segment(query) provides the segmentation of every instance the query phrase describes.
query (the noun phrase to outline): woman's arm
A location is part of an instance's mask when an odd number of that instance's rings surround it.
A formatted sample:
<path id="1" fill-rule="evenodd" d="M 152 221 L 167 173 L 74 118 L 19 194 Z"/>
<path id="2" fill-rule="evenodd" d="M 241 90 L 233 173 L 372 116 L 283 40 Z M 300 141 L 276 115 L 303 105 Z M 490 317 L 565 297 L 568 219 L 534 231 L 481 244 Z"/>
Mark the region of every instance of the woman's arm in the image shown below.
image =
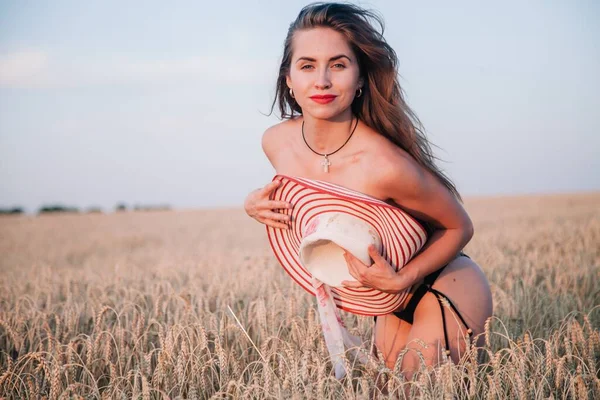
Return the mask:
<path id="1" fill-rule="evenodd" d="M 403 289 L 421 281 L 425 276 L 437 270 L 451 261 L 473 236 L 474 230 L 471 220 L 459 201 L 434 175 L 408 155 L 400 152 L 394 152 L 390 157 L 380 158 L 379 170 L 381 179 L 378 183 L 382 191 L 411 215 L 431 223 L 436 229 L 428 239 L 421 252 L 407 263 L 398 273 L 397 289 Z"/>
<path id="2" fill-rule="evenodd" d="M 276 228 L 285 229 L 289 229 L 288 225 L 291 218 L 290 216 L 277 210 L 288 209 L 292 208 L 291 203 L 283 201 L 275 201 L 269 200 L 272 192 L 278 188 L 281 182 L 280 180 L 276 180 L 269 183 L 262 188 L 257 189 L 249 193 L 244 202 L 244 209 L 249 216 L 266 225 Z M 276 151 L 277 129 L 279 124 L 267 129 L 262 136 L 261 144 L 265 154 L 274 168 L 275 168 L 274 160 L 276 156 Z"/>

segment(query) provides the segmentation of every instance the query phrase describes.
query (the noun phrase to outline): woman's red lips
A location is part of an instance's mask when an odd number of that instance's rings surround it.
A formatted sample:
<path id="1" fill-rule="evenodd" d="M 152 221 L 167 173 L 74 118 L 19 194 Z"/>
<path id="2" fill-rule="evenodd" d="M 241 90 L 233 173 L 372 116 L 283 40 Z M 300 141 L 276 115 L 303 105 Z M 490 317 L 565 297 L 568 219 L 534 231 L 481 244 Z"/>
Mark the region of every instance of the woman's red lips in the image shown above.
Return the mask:
<path id="1" fill-rule="evenodd" d="M 325 104 L 330 102 L 334 100 L 337 96 L 333 95 L 316 95 L 309 97 L 314 101 L 321 104 Z"/>

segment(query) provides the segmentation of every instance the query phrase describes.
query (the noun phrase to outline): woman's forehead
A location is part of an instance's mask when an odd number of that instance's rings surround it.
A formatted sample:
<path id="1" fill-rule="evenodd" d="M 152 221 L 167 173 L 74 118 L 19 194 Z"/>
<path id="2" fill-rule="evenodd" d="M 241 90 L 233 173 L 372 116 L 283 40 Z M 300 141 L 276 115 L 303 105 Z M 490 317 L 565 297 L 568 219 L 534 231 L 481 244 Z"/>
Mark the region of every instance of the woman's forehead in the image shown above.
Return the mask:
<path id="1" fill-rule="evenodd" d="M 295 32 L 292 40 L 293 58 L 295 60 L 301 57 L 306 57 L 319 60 L 322 59 L 328 60 L 332 57 L 344 54 L 353 59 L 353 53 L 345 37 L 340 33 L 330 28 L 320 28 L 301 30 Z"/>

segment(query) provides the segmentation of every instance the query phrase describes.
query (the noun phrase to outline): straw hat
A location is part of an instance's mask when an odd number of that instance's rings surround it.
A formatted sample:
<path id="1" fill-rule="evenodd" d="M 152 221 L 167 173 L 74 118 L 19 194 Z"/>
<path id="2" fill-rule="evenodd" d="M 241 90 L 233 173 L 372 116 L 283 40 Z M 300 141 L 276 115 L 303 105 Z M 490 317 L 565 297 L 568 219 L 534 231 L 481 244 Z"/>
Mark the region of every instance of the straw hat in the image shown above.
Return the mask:
<path id="1" fill-rule="evenodd" d="M 427 239 L 426 230 L 418 221 L 402 210 L 366 194 L 327 182 L 277 174 L 272 180 L 280 179 L 282 183 L 271 195 L 271 199 L 293 203 L 293 208 L 282 211 L 292 216 L 291 229 L 286 230 L 266 226 L 270 245 L 279 262 L 288 274 L 301 286 L 312 295 L 316 295 L 315 279 L 329 286 L 335 305 L 339 308 L 359 315 L 383 315 L 395 311 L 408 295 L 408 290 L 398 294 L 385 293 L 371 288 L 350 288 L 341 286 L 342 280 L 356 280 L 349 274 L 346 262 L 342 256 L 344 249 L 368 265 L 372 264 L 367 248 L 374 243 L 385 259 L 397 270 L 406 264 L 421 248 Z"/>

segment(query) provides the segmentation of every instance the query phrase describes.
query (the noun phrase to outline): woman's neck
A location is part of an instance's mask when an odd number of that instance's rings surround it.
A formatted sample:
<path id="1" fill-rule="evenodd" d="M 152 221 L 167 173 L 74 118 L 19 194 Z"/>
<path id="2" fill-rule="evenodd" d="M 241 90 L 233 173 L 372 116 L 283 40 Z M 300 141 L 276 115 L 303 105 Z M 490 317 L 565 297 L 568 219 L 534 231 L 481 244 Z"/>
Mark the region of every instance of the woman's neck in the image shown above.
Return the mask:
<path id="1" fill-rule="evenodd" d="M 304 136 L 306 141 L 313 150 L 320 153 L 327 154 L 335 151 L 346 142 L 352 131 L 356 122 L 355 118 L 350 112 L 345 115 L 335 119 L 327 120 L 314 118 L 307 115 L 303 117 L 304 128 Z"/>

